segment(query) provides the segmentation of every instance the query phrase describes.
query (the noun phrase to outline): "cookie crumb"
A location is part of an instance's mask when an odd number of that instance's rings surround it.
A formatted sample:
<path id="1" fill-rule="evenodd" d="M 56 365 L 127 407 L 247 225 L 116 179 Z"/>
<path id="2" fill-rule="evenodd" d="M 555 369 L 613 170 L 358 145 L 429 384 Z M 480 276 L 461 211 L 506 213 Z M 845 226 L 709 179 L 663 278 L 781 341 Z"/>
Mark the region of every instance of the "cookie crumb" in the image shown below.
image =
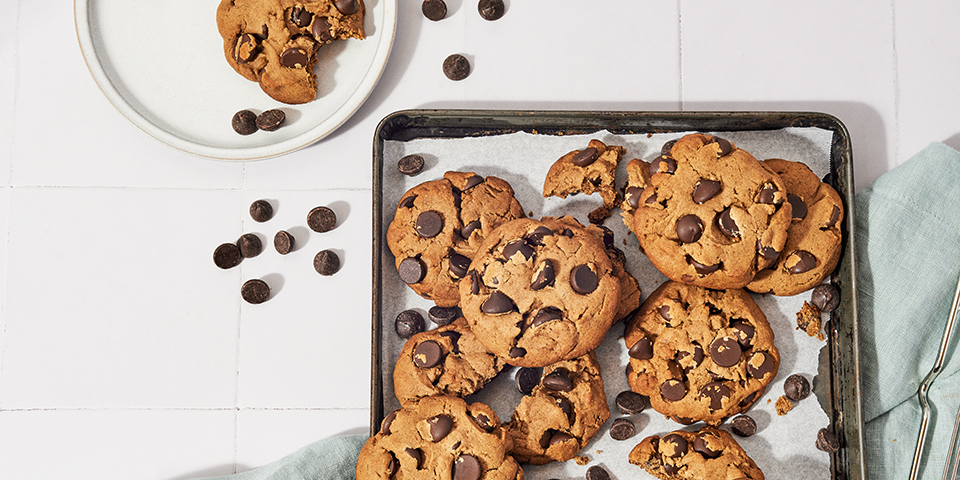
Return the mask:
<path id="1" fill-rule="evenodd" d="M 793 407 L 793 403 L 785 396 L 780 396 L 776 402 L 775 407 L 777 414 L 780 416 L 786 415 Z"/>
<path id="2" fill-rule="evenodd" d="M 577 464 L 581 466 L 588 464 L 590 460 L 585 456 L 578 456 L 574 457 L 574 459 Z"/>
<path id="3" fill-rule="evenodd" d="M 815 306 L 804 300 L 804 304 L 800 312 L 797 313 L 797 329 L 804 331 L 808 336 L 813 337 L 818 336 L 822 327 L 821 322 L 821 311 Z"/>
<path id="4" fill-rule="evenodd" d="M 822 332 L 818 334 L 816 338 L 820 341 L 824 341 L 826 337 L 825 336 Z"/>

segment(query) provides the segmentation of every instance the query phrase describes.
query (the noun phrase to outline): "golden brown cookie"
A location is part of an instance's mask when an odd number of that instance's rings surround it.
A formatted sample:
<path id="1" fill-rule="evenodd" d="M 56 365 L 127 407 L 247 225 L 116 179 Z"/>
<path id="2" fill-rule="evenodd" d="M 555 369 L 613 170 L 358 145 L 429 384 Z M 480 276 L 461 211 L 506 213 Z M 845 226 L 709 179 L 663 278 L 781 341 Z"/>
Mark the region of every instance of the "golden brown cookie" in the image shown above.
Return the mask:
<path id="1" fill-rule="evenodd" d="M 439 307 L 457 306 L 459 299 L 458 281 L 463 277 L 482 242 L 500 224 L 525 216 L 522 208 L 514 196 L 514 191 L 506 181 L 493 176 L 483 177 L 471 172 L 446 172 L 442 179 L 422 183 L 408 190 L 402 197 L 387 232 L 387 245 L 393 254 L 401 279 L 420 295 L 434 301 Z"/>
<path id="2" fill-rule="evenodd" d="M 543 369 L 540 383 L 535 387 L 530 395 L 525 396 L 515 410 L 511 420 L 505 427 L 513 440 L 512 454 L 520 463 L 540 465 L 555 461 L 566 461 L 574 457 L 592 438 L 610 416 L 602 381 L 599 363 L 593 351 L 586 355 L 575 359 L 558 362 Z"/>
<path id="3" fill-rule="evenodd" d="M 765 478 L 762 472 L 731 435 L 723 430 L 706 426 L 696 432 L 674 431 L 662 437 L 655 435 L 643 439 L 629 454 L 630 463 L 640 466 L 653 476 L 663 480 L 761 480 Z"/>
<path id="4" fill-rule="evenodd" d="M 723 138 L 701 134 L 689 134 L 679 139 L 671 148 L 669 155 L 661 155 L 649 164 L 649 182 L 637 197 L 635 190 L 629 191 L 627 205 L 634 204 L 632 230 L 636 234 L 642 249 L 657 269 L 672 280 L 714 289 L 743 288 L 761 270 L 773 262 L 785 243 L 790 222 L 791 206 L 786 200 L 786 188 L 779 176 L 748 153 Z M 633 175 L 636 183 L 642 176 Z M 627 186 L 628 190 L 641 184 Z"/>
<path id="5" fill-rule="evenodd" d="M 747 286 L 749 290 L 761 293 L 770 293 L 780 296 L 792 296 L 815 287 L 835 269 L 841 254 L 841 224 L 845 213 L 840 196 L 831 186 L 825 183 L 803 163 L 779 159 L 771 159 L 763 162 L 782 178 L 786 186 L 788 200 L 792 207 L 792 221 L 788 231 L 787 241 L 776 262 L 766 269 L 760 271 Z"/>
<path id="6" fill-rule="evenodd" d="M 627 368 L 628 383 L 633 391 L 649 397 L 652 408 L 668 417 L 685 424 L 701 421 L 711 425 L 719 425 L 723 419 L 746 410 L 756 401 L 776 375 L 779 367 L 779 353 L 774 344 L 774 334 L 765 316 L 747 292 L 739 289 L 711 290 L 671 281 L 661 285 L 647 299 L 625 327 L 624 340 L 631 360 Z"/>
<path id="7" fill-rule="evenodd" d="M 641 292 L 638 281 L 626 269 L 626 258 L 624 253 L 616 246 L 614 232 L 603 225 L 589 225 L 584 227 L 602 240 L 607 254 L 613 265 L 613 270 L 620 283 L 621 295 L 619 301 L 619 307 L 614 319 L 618 321 L 625 318 L 640 306 Z"/>
<path id="8" fill-rule="evenodd" d="M 509 453 L 512 443 L 495 412 L 488 406 L 478 402 L 469 405 L 461 398 L 440 396 L 426 398 L 409 404 L 389 414 L 383 421 L 379 432 L 367 440 L 360 452 L 356 468 L 356 480 L 388 479 L 429 480 L 441 478 L 456 480 L 522 480 L 524 476 L 521 468 Z"/>
<path id="9" fill-rule="evenodd" d="M 402 405 L 426 396 L 447 395 L 464 398 L 477 391 L 489 382 L 504 368 L 505 364 L 500 358 L 488 351 L 467 326 L 466 320 L 461 317 L 450 324 L 414 335 L 405 344 L 399 355 L 393 374 L 395 395 Z"/>
<path id="10" fill-rule="evenodd" d="M 227 61 L 239 74 L 252 81 L 259 83 L 263 91 L 276 100 L 288 104 L 301 104 L 315 100 L 317 93 L 317 83 L 314 68 L 317 63 L 317 50 L 332 41 L 349 38 L 364 39 L 365 35 L 363 27 L 365 11 L 363 0 L 222 0 L 217 10 L 217 23 Z"/>
<path id="11" fill-rule="evenodd" d="M 568 216 L 557 219 L 519 219 L 503 224 L 488 237 L 480 248 L 460 286 L 461 309 L 471 328 L 483 344 L 513 366 L 539 367 L 584 355 L 600 344 L 618 313 L 621 294 L 620 283 L 602 240 Z"/>
<path id="12" fill-rule="evenodd" d="M 589 214 L 590 223 L 598 224 L 609 217 L 611 210 L 619 204 L 619 197 L 614 184 L 616 170 L 624 150 L 621 146 L 606 145 L 599 140 L 592 139 L 584 150 L 574 150 L 560 157 L 550 168 L 544 180 L 543 197 L 556 196 L 564 199 L 569 195 L 580 193 L 588 195 L 599 192 L 603 200 L 603 205 Z"/>

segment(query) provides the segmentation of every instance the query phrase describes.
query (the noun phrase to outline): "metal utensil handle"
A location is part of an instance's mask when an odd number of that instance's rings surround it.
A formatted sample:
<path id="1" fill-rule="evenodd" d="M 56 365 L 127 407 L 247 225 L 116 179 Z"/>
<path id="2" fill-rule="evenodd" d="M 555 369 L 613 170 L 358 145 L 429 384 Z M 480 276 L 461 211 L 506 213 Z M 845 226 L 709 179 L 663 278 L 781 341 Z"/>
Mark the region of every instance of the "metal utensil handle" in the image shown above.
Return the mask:
<path id="1" fill-rule="evenodd" d="M 958 438 L 958 432 L 960 432 L 960 408 L 958 408 L 957 418 L 955 424 L 948 453 L 948 457 L 944 471 L 943 480 L 952 480 L 957 478 L 958 474 L 958 467 L 960 467 L 960 438 Z"/>

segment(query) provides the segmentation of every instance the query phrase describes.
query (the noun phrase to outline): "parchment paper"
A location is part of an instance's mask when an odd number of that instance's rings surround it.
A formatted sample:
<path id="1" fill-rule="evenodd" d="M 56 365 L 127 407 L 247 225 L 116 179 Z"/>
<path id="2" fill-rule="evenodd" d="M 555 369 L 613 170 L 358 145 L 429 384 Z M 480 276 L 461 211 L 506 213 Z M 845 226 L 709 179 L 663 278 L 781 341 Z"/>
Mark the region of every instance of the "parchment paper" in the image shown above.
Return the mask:
<path id="1" fill-rule="evenodd" d="M 472 171 L 484 176 L 494 175 L 510 182 L 529 217 L 571 215 L 587 225 L 587 214 L 602 203 L 599 194 L 569 196 L 565 199 L 542 197 L 543 180 L 552 163 L 570 150 L 583 149 L 592 137 L 611 145 L 622 145 L 626 150 L 616 177 L 618 190 L 626 183 L 626 162 L 634 157 L 649 161 L 656 157 L 664 143 L 685 133 L 620 135 L 602 131 L 589 135 L 554 136 L 523 133 L 460 139 L 418 139 L 405 142 L 389 141 L 384 144 L 383 191 L 383 230 L 385 234 L 401 195 L 416 184 L 440 178 L 448 170 Z M 773 405 L 782 394 L 784 378 L 798 372 L 815 384 L 820 350 L 827 344 L 796 329 L 796 314 L 810 297 L 808 292 L 788 298 L 753 294 L 775 332 L 775 343 L 782 357 L 779 372 L 762 397 L 747 413 L 757 421 L 757 434 L 749 438 L 734 437 L 769 479 L 829 479 L 830 475 L 830 456 L 814 447 L 818 430 L 829 425 L 829 419 L 814 395 L 796 403 L 785 416 L 778 416 Z M 603 344 L 597 349 L 611 418 L 580 454 L 590 460 L 583 466 L 572 460 L 540 466 L 523 466 L 527 479 L 582 478 L 589 467 L 602 464 L 614 479 L 654 478 L 627 460 L 630 450 L 645 437 L 682 429 L 697 430 L 703 423 L 685 427 L 650 409 L 628 417 L 637 425 L 637 435 L 624 441 L 614 441 L 607 432 L 614 419 L 622 416 L 615 406 L 615 395 L 629 389 L 624 372 L 629 358 L 622 339 L 623 323 L 619 321 L 610 329 Z M 759 159 L 780 158 L 804 162 L 821 178 L 829 172 L 832 131 L 817 128 L 790 128 L 768 131 L 716 132 Z M 392 372 L 404 340 L 395 333 L 393 322 L 398 313 L 411 307 L 422 312 L 429 328 L 435 328 L 426 312 L 434 304 L 416 295 L 397 276 L 393 255 L 384 246 L 383 265 L 383 309 L 382 328 L 384 413 L 400 407 L 393 393 Z M 618 246 L 626 253 L 628 271 L 639 280 L 644 300 L 665 279 L 639 250 L 637 240 L 622 223 L 619 209 L 603 224 L 615 232 Z M 493 407 L 505 424 L 522 396 L 514 385 L 515 368 L 505 371 L 480 392 L 468 398 L 468 402 L 481 401 Z M 394 167 L 401 156 L 417 153 L 426 158 L 425 170 L 415 177 L 404 176 Z M 729 430 L 728 422 L 720 427 Z"/>

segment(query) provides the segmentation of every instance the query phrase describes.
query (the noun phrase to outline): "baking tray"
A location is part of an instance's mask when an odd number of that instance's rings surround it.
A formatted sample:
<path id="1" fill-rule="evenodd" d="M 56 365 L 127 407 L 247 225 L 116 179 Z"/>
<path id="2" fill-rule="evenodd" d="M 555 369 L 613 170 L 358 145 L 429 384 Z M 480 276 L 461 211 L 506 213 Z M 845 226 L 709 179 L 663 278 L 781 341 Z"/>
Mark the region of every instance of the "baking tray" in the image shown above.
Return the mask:
<path id="1" fill-rule="evenodd" d="M 377 433 L 384 414 L 384 382 L 392 382 L 392 366 L 382 363 L 392 355 L 384 351 L 382 335 L 390 331 L 382 325 L 392 326 L 392 314 L 383 312 L 384 290 L 384 255 L 391 256 L 385 244 L 385 215 L 392 215 L 393 204 L 384 204 L 384 172 L 385 142 L 435 138 L 440 139 L 474 138 L 524 132 L 537 135 L 587 135 L 602 131 L 618 135 L 654 134 L 696 131 L 721 133 L 777 130 L 789 127 L 812 127 L 831 131 L 829 173 L 823 178 L 837 190 L 844 202 L 845 216 L 842 224 L 843 252 L 839 265 L 829 280 L 841 291 L 841 304 L 826 321 L 827 347 L 820 351 L 818 379 L 813 388 L 840 441 L 841 449 L 832 455 L 830 463 L 831 479 L 864 479 L 863 422 L 859 391 L 860 377 L 855 255 L 853 238 L 854 234 L 854 185 L 851 141 L 847 129 L 837 118 L 827 114 L 811 112 L 678 112 L 439 110 L 420 109 L 399 111 L 386 116 L 376 128 L 373 147 L 373 259 L 370 435 Z M 637 441 L 647 434 L 639 432 Z M 644 300 L 651 291 L 644 291 Z"/>

